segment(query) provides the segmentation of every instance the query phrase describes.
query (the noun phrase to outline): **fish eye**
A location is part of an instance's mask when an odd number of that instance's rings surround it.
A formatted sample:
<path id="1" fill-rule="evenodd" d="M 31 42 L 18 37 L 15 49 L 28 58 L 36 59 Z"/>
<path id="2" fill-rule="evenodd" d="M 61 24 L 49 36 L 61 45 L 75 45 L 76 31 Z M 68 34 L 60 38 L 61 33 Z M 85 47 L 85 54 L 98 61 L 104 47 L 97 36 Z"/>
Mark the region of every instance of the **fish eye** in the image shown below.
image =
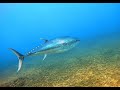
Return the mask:
<path id="1" fill-rule="evenodd" d="M 67 45 L 67 43 L 63 43 L 63 45 Z"/>

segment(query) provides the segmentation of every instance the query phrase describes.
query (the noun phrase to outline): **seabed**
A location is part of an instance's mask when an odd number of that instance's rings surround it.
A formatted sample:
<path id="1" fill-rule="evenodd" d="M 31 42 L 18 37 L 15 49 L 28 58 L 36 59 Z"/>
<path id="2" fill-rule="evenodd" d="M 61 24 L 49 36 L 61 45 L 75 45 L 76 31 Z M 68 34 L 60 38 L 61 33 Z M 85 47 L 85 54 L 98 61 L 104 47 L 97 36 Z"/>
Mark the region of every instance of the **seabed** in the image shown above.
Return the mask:
<path id="1" fill-rule="evenodd" d="M 42 62 L 42 58 L 35 60 L 29 60 L 25 62 L 24 63 L 22 68 L 20 72 L 16 74 L 17 66 L 14 66 L 14 69 L 12 68 L 5 72 L 9 73 L 8 77 L 4 77 L 6 78 L 0 80 L 0 87 L 120 87 L 120 43 L 118 43 L 118 41 L 113 42 L 115 43 L 111 42 L 113 45 L 110 46 L 110 44 L 105 47 L 99 46 L 93 46 L 93 48 L 86 47 L 88 48 L 84 49 L 86 48 L 77 48 L 72 51 L 63 53 L 64 54 L 48 55 L 47 58 L 43 61 Z"/>

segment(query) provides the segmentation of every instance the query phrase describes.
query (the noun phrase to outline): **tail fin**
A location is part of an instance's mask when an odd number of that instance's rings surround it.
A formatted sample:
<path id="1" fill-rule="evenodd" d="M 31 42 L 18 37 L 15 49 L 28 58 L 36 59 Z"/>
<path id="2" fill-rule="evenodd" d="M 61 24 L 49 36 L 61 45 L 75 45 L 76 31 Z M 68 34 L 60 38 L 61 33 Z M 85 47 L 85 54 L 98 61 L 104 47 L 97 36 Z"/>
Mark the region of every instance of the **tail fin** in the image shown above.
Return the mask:
<path id="1" fill-rule="evenodd" d="M 16 53 L 16 57 L 17 56 L 19 61 L 18 68 L 17 72 L 19 72 L 20 68 L 21 70 L 22 63 L 24 59 L 24 55 L 21 54 L 15 50 L 11 48 L 9 48 L 15 55 Z"/>

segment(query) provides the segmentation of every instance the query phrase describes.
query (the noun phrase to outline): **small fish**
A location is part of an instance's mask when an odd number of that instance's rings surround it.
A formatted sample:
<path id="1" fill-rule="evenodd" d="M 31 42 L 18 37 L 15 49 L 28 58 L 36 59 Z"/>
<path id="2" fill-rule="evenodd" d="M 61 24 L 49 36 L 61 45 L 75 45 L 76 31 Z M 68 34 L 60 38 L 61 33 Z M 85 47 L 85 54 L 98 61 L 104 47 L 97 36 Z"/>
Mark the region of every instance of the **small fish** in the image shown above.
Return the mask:
<path id="1" fill-rule="evenodd" d="M 30 56 L 39 55 L 44 54 L 44 55 L 43 59 L 44 61 L 47 56 L 47 54 L 56 53 L 61 53 L 69 50 L 76 46 L 80 41 L 79 39 L 67 36 L 63 36 L 65 37 L 60 37 L 49 40 L 41 38 L 41 39 L 45 41 L 41 46 L 42 47 L 39 46 L 32 50 L 26 55 L 23 55 L 17 51 L 11 48 L 9 48 L 15 55 L 16 53 L 16 57 L 17 56 L 19 61 L 18 68 L 17 72 L 19 72 L 21 68 L 24 58 Z"/>

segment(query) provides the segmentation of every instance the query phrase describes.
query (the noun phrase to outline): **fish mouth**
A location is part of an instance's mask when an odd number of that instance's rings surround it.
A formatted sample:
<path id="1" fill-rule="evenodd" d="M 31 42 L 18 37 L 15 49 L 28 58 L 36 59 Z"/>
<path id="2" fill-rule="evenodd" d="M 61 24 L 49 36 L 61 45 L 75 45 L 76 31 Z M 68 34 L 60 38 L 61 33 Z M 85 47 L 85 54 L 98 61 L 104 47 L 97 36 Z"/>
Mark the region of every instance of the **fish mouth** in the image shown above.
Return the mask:
<path id="1" fill-rule="evenodd" d="M 73 42 L 75 43 L 79 43 L 80 41 L 81 40 L 77 39 Z"/>
<path id="2" fill-rule="evenodd" d="M 75 40 L 68 43 L 70 44 L 79 43 L 80 41 L 81 40 L 77 39 Z"/>

